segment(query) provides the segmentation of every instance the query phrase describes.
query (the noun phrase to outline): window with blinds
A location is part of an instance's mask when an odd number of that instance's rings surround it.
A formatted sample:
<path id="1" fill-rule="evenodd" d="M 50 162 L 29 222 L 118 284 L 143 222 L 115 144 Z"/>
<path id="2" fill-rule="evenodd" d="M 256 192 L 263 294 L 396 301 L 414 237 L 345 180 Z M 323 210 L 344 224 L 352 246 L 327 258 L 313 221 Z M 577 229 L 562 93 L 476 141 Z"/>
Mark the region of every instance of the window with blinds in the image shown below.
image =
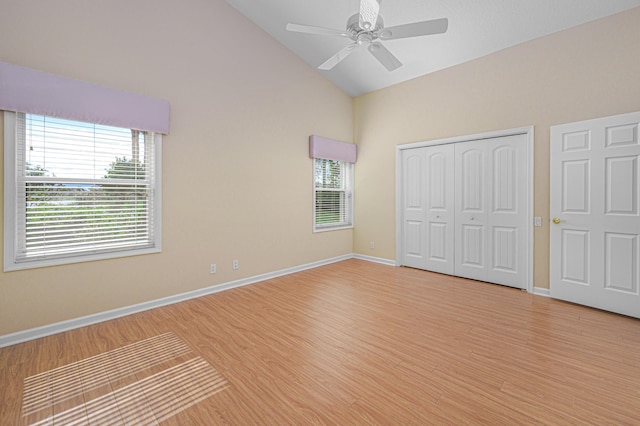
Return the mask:
<path id="1" fill-rule="evenodd" d="M 157 174 L 160 136 L 148 132 L 29 114 L 16 113 L 15 118 L 15 147 L 13 239 L 12 268 L 5 263 L 5 269 L 17 269 L 159 251 L 159 180 Z"/>
<path id="2" fill-rule="evenodd" d="M 353 227 L 353 208 L 352 185 L 353 179 L 353 164 L 349 162 L 318 158 L 314 160 L 315 169 L 314 212 L 314 231 L 339 229 Z"/>

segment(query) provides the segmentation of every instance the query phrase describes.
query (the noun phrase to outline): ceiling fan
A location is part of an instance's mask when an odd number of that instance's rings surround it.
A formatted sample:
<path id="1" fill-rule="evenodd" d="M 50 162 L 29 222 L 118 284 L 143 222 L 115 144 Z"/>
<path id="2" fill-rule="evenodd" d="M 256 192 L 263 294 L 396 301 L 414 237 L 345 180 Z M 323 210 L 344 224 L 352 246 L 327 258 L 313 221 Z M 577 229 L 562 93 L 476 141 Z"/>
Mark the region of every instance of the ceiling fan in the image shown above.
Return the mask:
<path id="1" fill-rule="evenodd" d="M 350 17 L 347 22 L 345 30 L 340 30 L 304 25 L 289 23 L 286 28 L 289 31 L 320 35 L 338 36 L 350 39 L 354 41 L 342 49 L 319 66 L 320 70 L 330 70 L 361 46 L 366 46 L 369 51 L 388 71 L 392 71 L 402 66 L 401 62 L 385 47 L 378 40 L 390 40 L 445 33 L 448 27 L 448 18 L 443 18 L 406 24 L 385 28 L 382 18 L 379 14 L 381 0 L 360 0 L 360 12 Z"/>

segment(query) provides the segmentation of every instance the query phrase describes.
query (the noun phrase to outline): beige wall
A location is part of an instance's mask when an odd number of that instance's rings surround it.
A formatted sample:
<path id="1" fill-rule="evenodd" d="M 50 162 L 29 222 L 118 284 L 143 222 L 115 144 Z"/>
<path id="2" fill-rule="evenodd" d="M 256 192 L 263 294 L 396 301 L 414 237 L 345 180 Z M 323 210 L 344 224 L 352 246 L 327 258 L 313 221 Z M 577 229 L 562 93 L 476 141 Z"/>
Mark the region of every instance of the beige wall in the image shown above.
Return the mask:
<path id="1" fill-rule="evenodd" d="M 221 0 L 197 0 L 186 2 L 167 0 L 120 0 L 100 1 L 68 0 L 3 0 L 0 15 L 0 60 L 169 100 L 171 104 L 171 131 L 163 142 L 163 252 L 158 254 L 0 274 L 0 335 L 108 310 L 333 257 L 352 252 L 353 230 L 312 234 L 312 161 L 308 157 L 308 135 L 317 134 L 342 140 L 353 140 L 352 99 Z M 209 263 L 218 264 L 218 274 L 209 275 Z M 232 259 L 240 260 L 240 270 L 231 271 Z"/>
<path id="2" fill-rule="evenodd" d="M 640 7 L 630 11 L 510 48 L 483 58 L 356 98 L 354 107 L 355 139 L 359 146 L 359 157 L 356 173 L 356 180 L 354 252 L 389 259 L 395 259 L 395 149 L 398 144 L 535 125 L 535 174 L 534 215 L 543 217 L 543 227 L 534 230 L 534 285 L 545 289 L 549 284 L 549 130 L 552 125 L 640 110 Z M 369 241 L 375 241 L 375 249 L 369 249 Z"/>

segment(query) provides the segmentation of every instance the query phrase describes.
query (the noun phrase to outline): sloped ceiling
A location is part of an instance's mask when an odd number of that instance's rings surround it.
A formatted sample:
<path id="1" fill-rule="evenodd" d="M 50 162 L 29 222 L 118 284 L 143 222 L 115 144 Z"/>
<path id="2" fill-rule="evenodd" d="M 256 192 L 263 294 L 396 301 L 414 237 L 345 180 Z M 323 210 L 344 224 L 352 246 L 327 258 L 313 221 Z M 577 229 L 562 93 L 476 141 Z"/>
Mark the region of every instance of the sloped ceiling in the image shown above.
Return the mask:
<path id="1" fill-rule="evenodd" d="M 386 87 L 464 62 L 543 36 L 636 7 L 640 6 L 640 0 L 397 0 L 383 0 L 380 12 L 386 27 L 408 23 L 445 17 L 449 19 L 449 28 L 445 34 L 385 41 L 384 45 L 404 64 L 399 69 L 389 72 L 372 57 L 366 49 L 357 50 L 331 70 L 320 72 L 351 96 L 356 96 Z M 231 5 L 315 68 L 352 41 L 346 38 L 298 33 L 286 31 L 287 22 L 343 30 L 349 17 L 358 12 L 360 0 L 227 0 Z"/>

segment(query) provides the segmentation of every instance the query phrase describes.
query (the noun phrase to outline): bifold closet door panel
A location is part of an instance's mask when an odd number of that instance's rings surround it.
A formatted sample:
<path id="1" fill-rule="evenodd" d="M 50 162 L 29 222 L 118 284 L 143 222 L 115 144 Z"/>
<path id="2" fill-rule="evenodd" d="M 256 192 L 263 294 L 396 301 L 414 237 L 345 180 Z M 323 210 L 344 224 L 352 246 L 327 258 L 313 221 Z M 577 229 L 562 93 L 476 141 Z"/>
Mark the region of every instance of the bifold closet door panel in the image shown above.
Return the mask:
<path id="1" fill-rule="evenodd" d="M 401 196 L 402 204 L 402 221 L 401 225 L 402 245 L 402 264 L 411 267 L 426 269 L 426 182 L 426 151 L 422 148 L 402 150 L 402 192 Z"/>
<path id="2" fill-rule="evenodd" d="M 454 182 L 454 152 L 453 145 L 440 145 L 406 150 L 402 152 L 403 181 L 402 190 L 403 215 L 402 230 L 403 241 L 402 260 L 403 265 L 442 273 L 453 274 L 454 268 L 453 226 L 454 218 L 453 210 L 454 204 L 453 190 Z"/>
<path id="3" fill-rule="evenodd" d="M 426 148 L 426 165 L 427 169 L 426 178 L 426 227 L 426 269 L 436 272 L 454 274 L 454 148 L 453 144 L 445 144 Z"/>
<path id="4" fill-rule="evenodd" d="M 526 288 L 526 236 L 528 215 L 526 211 L 527 177 L 526 135 L 515 135 L 478 141 L 460 143 L 455 145 L 456 178 L 455 183 L 455 275 L 520 288 Z"/>
<path id="5" fill-rule="evenodd" d="M 455 224 L 454 242 L 455 250 L 455 275 L 478 280 L 486 281 L 488 256 L 487 249 L 487 162 L 487 144 L 483 141 L 474 141 L 455 144 Z"/>
<path id="6" fill-rule="evenodd" d="M 528 222 L 527 201 L 528 170 L 527 159 L 527 140 L 525 135 L 516 135 L 487 140 L 488 179 L 487 186 L 488 190 L 487 243 L 488 260 L 487 281 L 524 289 L 527 284 L 527 226 Z"/>

